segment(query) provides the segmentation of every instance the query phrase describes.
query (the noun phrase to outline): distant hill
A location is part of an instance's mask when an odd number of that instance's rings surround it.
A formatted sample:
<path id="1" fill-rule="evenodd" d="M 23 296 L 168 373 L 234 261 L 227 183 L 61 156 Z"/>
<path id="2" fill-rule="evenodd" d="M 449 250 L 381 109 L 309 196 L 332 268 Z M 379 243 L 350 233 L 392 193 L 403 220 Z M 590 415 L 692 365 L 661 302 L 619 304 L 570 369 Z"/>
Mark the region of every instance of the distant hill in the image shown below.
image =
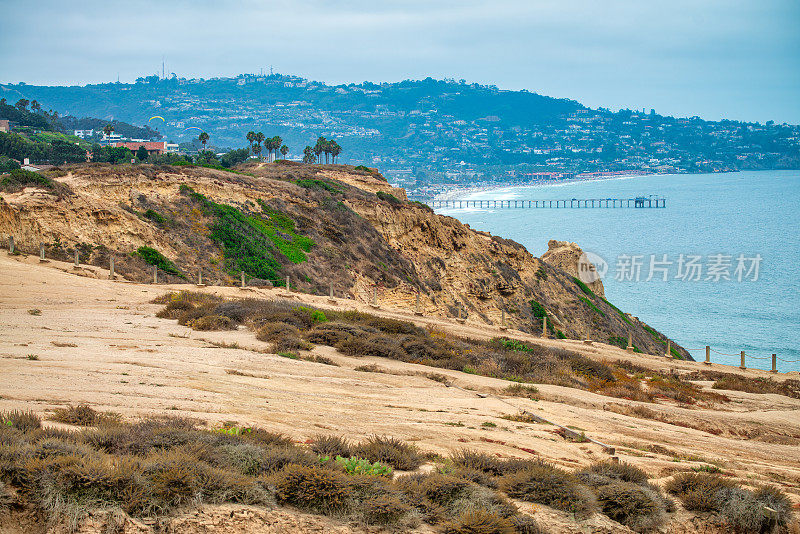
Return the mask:
<path id="1" fill-rule="evenodd" d="M 247 131 L 262 131 L 266 136 L 280 135 L 290 148 L 289 157 L 300 159 L 304 145 L 313 145 L 318 136 L 336 139 L 344 149 L 341 162 L 379 165 L 392 180 L 406 186 L 491 179 L 526 180 L 541 172 L 568 175 L 583 172 L 633 170 L 652 172 L 709 172 L 748 169 L 800 168 L 800 127 L 793 125 L 764 124 L 667 117 L 651 111 L 590 109 L 573 100 L 553 98 L 526 91 L 510 91 L 462 81 L 428 79 L 376 84 L 371 82 L 333 86 L 296 77 L 278 74 L 269 76 L 243 75 L 234 78 L 178 79 L 141 78 L 134 84 L 112 83 L 72 87 L 17 85 L 0 87 L 0 94 L 20 94 L 58 110 L 64 115 L 89 116 L 149 126 L 172 141 L 185 142 L 194 139 L 201 130 L 209 133 L 214 146 L 243 147 Z"/>

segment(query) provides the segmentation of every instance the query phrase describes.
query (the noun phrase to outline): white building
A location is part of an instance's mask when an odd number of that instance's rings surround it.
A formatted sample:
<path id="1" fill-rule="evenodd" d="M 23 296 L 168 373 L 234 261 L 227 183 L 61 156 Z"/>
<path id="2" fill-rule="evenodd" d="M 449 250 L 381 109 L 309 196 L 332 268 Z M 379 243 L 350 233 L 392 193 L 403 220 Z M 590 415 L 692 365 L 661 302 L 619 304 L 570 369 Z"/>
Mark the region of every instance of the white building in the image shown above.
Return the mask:
<path id="1" fill-rule="evenodd" d="M 82 139 L 90 138 L 94 136 L 94 129 L 90 129 L 86 130 L 74 130 L 74 131 L 73 135 Z"/>

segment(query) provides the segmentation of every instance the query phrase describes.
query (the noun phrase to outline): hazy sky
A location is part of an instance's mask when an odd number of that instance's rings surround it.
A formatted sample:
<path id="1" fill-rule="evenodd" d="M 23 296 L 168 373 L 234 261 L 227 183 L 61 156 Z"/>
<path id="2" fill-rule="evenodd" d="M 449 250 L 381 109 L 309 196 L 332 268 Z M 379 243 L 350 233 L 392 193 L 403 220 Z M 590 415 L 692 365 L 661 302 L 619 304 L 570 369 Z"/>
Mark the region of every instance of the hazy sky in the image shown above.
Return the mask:
<path id="1" fill-rule="evenodd" d="M 65 85 L 127 80 L 160 72 L 162 55 L 166 57 L 167 71 L 186 77 L 228 76 L 274 66 L 277 71 L 332 83 L 450 77 L 577 100 L 592 107 L 654 108 L 661 114 L 800 123 L 800 1 L 796 0 L 402 0 L 299 0 L 295 1 L 175 0 L 111 2 L 92 0 L 0 0 L 0 83 L 18 82 Z"/>

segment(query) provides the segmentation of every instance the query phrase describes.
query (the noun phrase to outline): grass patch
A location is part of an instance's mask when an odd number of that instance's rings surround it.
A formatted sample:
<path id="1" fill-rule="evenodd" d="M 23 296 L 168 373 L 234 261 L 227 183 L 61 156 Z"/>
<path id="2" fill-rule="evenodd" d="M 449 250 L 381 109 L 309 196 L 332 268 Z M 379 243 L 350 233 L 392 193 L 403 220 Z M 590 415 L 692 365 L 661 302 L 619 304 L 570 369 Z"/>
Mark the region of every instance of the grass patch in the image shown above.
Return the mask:
<path id="1" fill-rule="evenodd" d="M 587 298 L 581 296 L 580 299 L 584 304 L 596 313 L 604 317 L 607 315 L 601 310 L 592 302 Z"/>
<path id="2" fill-rule="evenodd" d="M 296 186 L 297 185 L 304 188 L 310 189 L 314 189 L 326 191 L 335 194 L 343 194 L 343 191 L 330 182 L 325 180 L 313 179 L 300 179 L 295 182 Z"/>
<path id="3" fill-rule="evenodd" d="M 381 191 L 377 191 L 376 195 L 380 200 L 385 201 L 395 206 L 399 206 L 402 205 L 402 201 L 393 195 L 389 193 Z"/>
<path id="4" fill-rule="evenodd" d="M 593 291 L 582 281 L 578 278 L 573 276 L 573 280 L 585 294 L 593 298 L 595 297 L 595 295 Z"/>
<path id="5" fill-rule="evenodd" d="M 236 207 L 215 203 L 186 186 L 181 186 L 181 191 L 202 207 L 205 214 L 213 220 L 209 226 L 211 239 L 220 244 L 227 262 L 227 267 L 231 272 L 243 271 L 250 276 L 271 281 L 274 285 L 282 286 L 286 283 L 278 274 L 282 267 L 275 255 L 279 255 L 289 262 L 297 264 L 307 261 L 307 254 L 315 244 L 311 239 L 296 233 L 293 220 L 286 215 L 270 208 L 261 201 L 262 213 L 245 213 Z"/>
<path id="6" fill-rule="evenodd" d="M 154 248 L 146 246 L 141 246 L 136 250 L 136 255 L 142 258 L 147 263 L 156 267 L 162 271 L 186 279 L 185 275 L 176 267 L 174 263 Z"/>

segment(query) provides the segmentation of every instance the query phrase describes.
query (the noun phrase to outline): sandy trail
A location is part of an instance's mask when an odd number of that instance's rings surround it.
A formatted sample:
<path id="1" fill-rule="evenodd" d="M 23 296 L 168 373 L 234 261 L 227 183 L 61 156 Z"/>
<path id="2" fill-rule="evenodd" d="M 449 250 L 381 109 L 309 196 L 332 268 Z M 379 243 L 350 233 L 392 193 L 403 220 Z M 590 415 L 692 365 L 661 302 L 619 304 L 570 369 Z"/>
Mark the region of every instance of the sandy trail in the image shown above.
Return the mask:
<path id="1" fill-rule="evenodd" d="M 99 410 L 113 410 L 130 419 L 147 415 L 191 416 L 215 425 L 228 420 L 283 432 L 302 442 L 319 432 L 344 435 L 356 439 L 373 434 L 389 434 L 418 444 L 422 449 L 444 454 L 465 446 L 505 456 L 540 456 L 565 466 L 579 466 L 608 457 L 597 444 L 567 442 L 548 425 L 519 423 L 500 418 L 516 412 L 506 401 L 617 447 L 617 455 L 659 478 L 712 461 L 749 483 L 772 481 L 800 500 L 800 400 L 780 396 L 726 392 L 733 401 L 707 410 L 663 405 L 645 405 L 673 417 L 733 428 L 763 428 L 771 439 L 740 439 L 612 412 L 608 407 L 644 404 L 556 386 L 539 386 L 545 400 L 481 398 L 472 392 L 447 387 L 416 373 L 437 372 L 448 376 L 460 387 L 482 392 L 499 392 L 507 381 L 376 358 L 348 358 L 323 345 L 313 350 L 338 362 L 340 367 L 287 359 L 268 353 L 269 344 L 257 341 L 250 331 L 196 332 L 154 315 L 160 307 L 149 302 L 165 292 L 194 286 L 147 285 L 109 281 L 104 271 L 92 267 L 76 276 L 71 265 L 54 261 L 40 265 L 34 257 L 12 257 L 0 252 L 0 410 L 29 409 L 44 413 L 66 404 L 87 403 Z M 462 336 L 487 338 L 501 334 L 497 328 L 416 316 L 403 310 L 375 309 L 354 301 L 339 300 L 334 306 L 324 297 L 291 295 L 295 299 L 322 307 L 347 307 L 435 326 Z M 703 364 L 629 353 L 607 345 L 542 339 L 511 331 L 512 336 L 576 350 L 596 359 L 628 360 L 657 369 L 695 370 Z M 228 296 L 285 297 L 279 289 L 243 291 L 237 288 L 208 287 L 201 290 Z M 371 362 L 394 374 L 359 372 L 352 368 Z M 748 376 L 768 376 L 765 371 L 747 370 Z M 41 309 L 41 315 L 30 315 L 31 309 Z M 240 348 L 219 348 L 234 343 Z"/>

